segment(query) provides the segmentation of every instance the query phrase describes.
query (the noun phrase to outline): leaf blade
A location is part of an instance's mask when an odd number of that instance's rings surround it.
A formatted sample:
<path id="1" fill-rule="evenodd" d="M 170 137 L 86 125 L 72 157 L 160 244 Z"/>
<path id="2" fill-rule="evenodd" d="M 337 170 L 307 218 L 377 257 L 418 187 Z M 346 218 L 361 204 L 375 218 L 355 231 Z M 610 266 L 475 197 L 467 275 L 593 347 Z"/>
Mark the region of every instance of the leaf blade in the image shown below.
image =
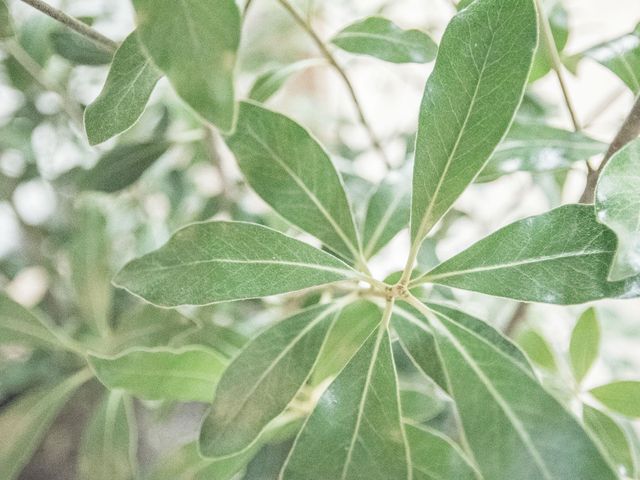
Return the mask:
<path id="1" fill-rule="evenodd" d="M 480 172 L 509 127 L 522 98 L 537 41 L 537 17 L 533 2 L 522 0 L 507 3 L 493 0 L 481 0 L 473 3 L 457 15 L 450 23 L 444 35 L 434 70 L 427 83 L 421 108 L 414 169 L 411 232 L 412 244 L 418 245 L 464 190 Z"/>
<path id="2" fill-rule="evenodd" d="M 229 131 L 233 128 L 235 113 L 234 71 L 240 38 L 241 19 L 237 3 L 232 0 L 182 0 L 178 2 L 171 0 L 134 0 L 133 4 L 136 12 L 139 38 L 156 65 L 168 78 L 178 93 L 190 107 L 204 118 L 224 131 Z"/>
<path id="3" fill-rule="evenodd" d="M 592 365 L 597 358 L 599 352 L 600 342 L 600 328 L 595 309 L 590 308 L 581 315 L 573 330 L 570 343 L 570 357 L 572 367 L 576 380 L 580 383 L 589 371 Z"/>
<path id="4" fill-rule="evenodd" d="M 84 118 L 85 131 L 91 145 L 96 145 L 124 132 L 136 123 L 142 114 L 152 92 L 162 75 L 145 54 L 139 42 L 137 32 L 133 31 L 124 41 L 115 54 L 104 86 L 98 97 L 86 108 Z"/>
<path id="5" fill-rule="evenodd" d="M 368 17 L 352 24 L 343 29 L 331 39 L 331 43 L 348 52 L 370 56 L 394 63 L 428 63 L 435 58 L 437 51 L 437 46 L 427 34 L 418 30 L 404 30 L 386 18 L 378 17 Z"/>
<path id="6" fill-rule="evenodd" d="M 589 393 L 594 396 L 597 400 L 611 410 L 625 416 L 632 418 L 640 418 L 640 381 L 617 381 L 594 388 Z"/>
<path id="7" fill-rule="evenodd" d="M 285 219 L 318 238 L 335 251 L 348 258 L 357 258 L 359 254 L 359 241 L 351 211 L 341 179 L 326 152 L 306 130 L 289 118 L 248 102 L 241 102 L 237 125 L 234 135 L 227 138 L 227 144 L 234 154 L 240 168 L 251 187 Z"/>
<path id="8" fill-rule="evenodd" d="M 347 265 L 336 258 L 309 245 L 263 226 L 239 222 L 204 222 L 190 225 L 180 230 L 161 248 L 126 265 L 115 278 L 114 283 L 154 304 L 162 306 L 201 305 L 280 294 L 350 278 L 353 274 Z M 261 281 L 266 277 L 280 279 L 277 283 Z"/>

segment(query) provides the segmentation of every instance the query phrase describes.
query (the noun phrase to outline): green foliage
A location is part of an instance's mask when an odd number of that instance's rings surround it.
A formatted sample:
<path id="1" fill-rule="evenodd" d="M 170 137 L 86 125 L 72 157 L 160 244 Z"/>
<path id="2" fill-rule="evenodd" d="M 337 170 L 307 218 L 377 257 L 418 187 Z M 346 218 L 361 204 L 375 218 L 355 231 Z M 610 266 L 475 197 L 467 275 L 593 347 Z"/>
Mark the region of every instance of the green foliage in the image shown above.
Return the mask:
<path id="1" fill-rule="evenodd" d="M 392 63 L 426 63 L 431 61 L 435 58 L 437 51 L 437 46 L 429 36 L 418 30 L 403 30 L 392 22 L 382 17 L 368 17 L 345 28 L 332 38 L 331 42 L 340 48 L 351 53 L 369 55 Z"/>
<path id="2" fill-rule="evenodd" d="M 243 15 L 234 0 L 132 0 L 136 29 L 114 43 L 88 25 L 58 14 L 72 30 L 41 18 L 12 19 L 6 2 L 0 3 L 3 91 L 20 93 L 18 101 L 4 109 L 0 145 L 0 192 L 20 234 L 20 248 L 0 256 L 0 353 L 0 479 L 18 479 L 64 407 L 74 413 L 78 479 L 147 480 L 458 480 L 603 480 L 638 477 L 637 436 L 629 423 L 640 418 L 640 381 L 616 379 L 618 364 L 600 355 L 601 336 L 616 326 L 604 308 L 590 307 L 578 318 L 567 349 L 542 334 L 555 319 L 532 308 L 525 317 L 502 318 L 516 306 L 500 299 L 561 305 L 640 297 L 638 176 L 640 143 L 632 142 L 589 173 L 596 205 L 565 204 L 523 219 L 497 207 L 503 227 L 474 243 L 464 225 L 486 231 L 485 219 L 477 225 L 474 209 L 456 203 L 469 186 L 481 195 L 502 177 L 519 171 L 554 207 L 573 190 L 566 171 L 606 153 L 607 145 L 585 133 L 556 127 L 554 107 L 539 100 L 530 85 L 554 70 L 555 52 L 536 40 L 548 20 L 560 58 L 573 68 L 584 58 L 595 59 L 638 91 L 638 32 L 563 59 L 570 14 L 559 2 L 531 0 L 461 0 L 438 47 L 424 31 L 403 29 L 374 12 L 326 38 L 314 28 L 314 16 L 333 11 L 321 2 L 303 13 L 287 0 L 244 5 Z M 371 117 L 359 94 L 362 79 L 352 83 L 343 52 L 384 59 L 387 70 L 425 72 L 429 68 L 393 65 L 436 61 L 426 83 L 417 125 L 377 136 L 386 119 Z M 20 204 L 21 191 L 41 184 L 53 190 L 52 215 L 42 222 L 31 221 Z M 101 72 L 102 91 L 88 107 L 76 84 L 96 82 L 89 72 Z M 612 374 L 609 383 L 588 390 L 585 381 L 596 360 Z M 349 96 L 332 95 L 320 70 L 335 69 Z M 293 75 L 305 77 L 277 100 L 279 113 L 264 106 Z M 309 38 L 323 58 L 308 58 L 305 44 L 290 30 L 295 23 Z M 439 255 L 461 239 L 470 246 L 441 263 Z M 344 112 L 343 99 L 352 100 L 356 116 L 325 115 L 327 111 Z M 519 334 L 515 343 L 494 326 L 507 325 Z M 58 171 L 58 156 L 83 157 Z M 150 106 L 149 99 L 163 75 L 174 89 L 158 88 Z M 61 142 L 60 152 L 46 149 L 53 140 Z M 380 89 L 390 109 L 396 101 Z"/>
<path id="3" fill-rule="evenodd" d="M 618 244 L 615 257 L 611 265 L 609 280 L 621 280 L 640 274 L 640 194 L 637 181 L 640 174 L 640 141 L 634 141 L 628 145 L 614 156 L 604 168 L 596 192 L 596 209 L 598 220 L 615 232 L 618 240 Z"/>

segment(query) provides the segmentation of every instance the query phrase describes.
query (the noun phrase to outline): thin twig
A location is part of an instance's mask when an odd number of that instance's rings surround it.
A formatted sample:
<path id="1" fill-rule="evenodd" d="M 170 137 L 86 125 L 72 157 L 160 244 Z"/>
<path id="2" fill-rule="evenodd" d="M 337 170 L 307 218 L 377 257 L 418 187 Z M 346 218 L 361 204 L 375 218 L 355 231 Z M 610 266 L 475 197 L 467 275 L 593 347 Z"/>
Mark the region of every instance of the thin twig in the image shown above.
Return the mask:
<path id="1" fill-rule="evenodd" d="M 99 46 L 112 53 L 118 48 L 118 44 L 114 41 L 103 35 L 89 26 L 77 19 L 52 6 L 41 0 L 20 0 L 47 15 L 91 40 Z"/>
<path id="2" fill-rule="evenodd" d="M 81 129 L 83 124 L 81 108 L 67 93 L 63 88 L 56 84 L 47 80 L 46 75 L 39 64 L 29 55 L 19 43 L 10 39 L 2 44 L 2 49 L 16 60 L 33 78 L 43 88 L 56 94 L 60 97 L 62 107 L 76 125 Z"/>
<path id="3" fill-rule="evenodd" d="M 278 0 L 281 5 L 304 30 L 308 34 L 322 54 L 336 71 L 342 79 L 351 97 L 358 116 L 361 123 L 367 132 L 374 147 L 377 150 L 387 166 L 391 166 L 390 162 L 378 137 L 366 118 L 360 102 L 356 93 L 354 87 L 343 68 L 338 62 L 325 43 L 297 9 L 287 0 Z"/>
<path id="4" fill-rule="evenodd" d="M 586 186 L 580 200 L 580 203 L 592 203 L 594 200 L 597 183 L 601 173 L 611 158 L 621 149 L 640 135 L 640 95 L 636 100 L 628 116 L 609 147 L 602 161 L 597 169 L 589 169 Z"/>
<path id="5" fill-rule="evenodd" d="M 548 16 L 546 14 L 540 0 L 535 0 L 538 11 L 542 29 L 543 37 L 547 50 L 551 58 L 553 70 L 554 70 L 561 88 L 567 109 L 570 115 L 576 133 L 581 130 L 580 124 L 564 78 L 563 65 L 555 41 Z"/>
<path id="6" fill-rule="evenodd" d="M 253 2 L 253 0 L 247 0 L 244 6 L 243 11 L 243 16 L 246 16 Z"/>

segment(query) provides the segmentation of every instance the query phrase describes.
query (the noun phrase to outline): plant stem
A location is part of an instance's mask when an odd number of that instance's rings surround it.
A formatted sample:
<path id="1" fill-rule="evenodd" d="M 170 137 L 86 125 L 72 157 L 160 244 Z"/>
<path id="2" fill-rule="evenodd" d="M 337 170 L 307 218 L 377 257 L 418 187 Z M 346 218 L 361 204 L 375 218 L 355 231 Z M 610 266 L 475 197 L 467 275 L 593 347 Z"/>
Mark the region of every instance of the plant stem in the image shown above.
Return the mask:
<path id="1" fill-rule="evenodd" d="M 74 17 L 68 15 L 62 11 L 53 7 L 42 0 L 20 0 L 38 10 L 91 40 L 102 48 L 112 53 L 118 48 L 118 44 Z"/>
<path id="2" fill-rule="evenodd" d="M 621 149 L 640 135 L 640 95 L 636 100 L 628 116 L 609 147 L 602 161 L 597 169 L 590 169 L 588 174 L 586 186 L 579 203 L 593 203 L 598 179 L 604 168 L 612 157 Z"/>
<path id="3" fill-rule="evenodd" d="M 253 2 L 253 0 L 247 0 L 244 6 L 243 11 L 243 16 L 246 16 Z"/>
<path id="4" fill-rule="evenodd" d="M 553 69 L 554 70 L 561 88 L 567 109 L 570 115 L 576 133 L 581 130 L 580 124 L 564 78 L 563 65 L 553 35 L 549 19 L 545 12 L 541 0 L 535 0 L 539 15 L 544 41 L 548 52 L 551 58 Z"/>
<path id="5" fill-rule="evenodd" d="M 60 97 L 61 101 L 62 107 L 76 125 L 81 129 L 83 124 L 82 116 L 83 116 L 81 108 L 74 100 L 70 98 L 65 90 L 56 84 L 48 81 L 42 68 L 22 47 L 19 43 L 14 40 L 10 39 L 2 44 L 2 48 L 20 64 L 33 78 L 44 89 L 55 93 Z"/>
<path id="6" fill-rule="evenodd" d="M 370 139 L 371 143 L 378 152 L 380 156 L 388 167 L 392 167 L 381 143 L 373 129 L 367 120 L 353 85 L 342 66 L 338 62 L 325 43 L 297 9 L 287 0 L 277 0 L 281 5 L 304 30 L 308 34 L 322 54 L 339 75 L 342 79 L 352 99 L 356 111 L 360 121 L 367 132 Z"/>

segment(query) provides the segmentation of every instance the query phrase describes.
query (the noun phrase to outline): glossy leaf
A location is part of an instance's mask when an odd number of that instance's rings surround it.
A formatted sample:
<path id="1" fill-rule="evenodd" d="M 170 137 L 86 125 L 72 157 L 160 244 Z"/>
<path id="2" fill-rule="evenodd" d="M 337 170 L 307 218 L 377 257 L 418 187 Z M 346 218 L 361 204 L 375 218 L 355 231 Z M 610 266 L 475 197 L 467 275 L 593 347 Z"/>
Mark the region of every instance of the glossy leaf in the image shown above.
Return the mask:
<path id="1" fill-rule="evenodd" d="M 97 164 L 90 169 L 79 174 L 77 182 L 80 189 L 112 193 L 117 192 L 128 187 L 137 181 L 169 148 L 169 143 L 162 140 L 156 140 L 149 142 L 120 145 L 101 156 Z"/>
<path id="2" fill-rule="evenodd" d="M 381 328 L 370 337 L 324 393 L 296 439 L 293 448 L 281 474 L 282 480 L 368 479 L 373 480 L 404 479 L 409 475 L 408 449 L 405 444 L 403 428 L 401 424 L 397 382 L 388 333 Z"/>
<path id="3" fill-rule="evenodd" d="M 16 479 L 43 439 L 58 414 L 79 387 L 90 378 L 90 374 L 87 370 L 83 370 L 58 384 L 35 390 L 16 399 L 12 403 L 0 410 L 0 432 L 3 432 L 3 438 L 0 442 L 0 477 L 4 480 L 12 480 Z"/>
<path id="4" fill-rule="evenodd" d="M 426 34 L 418 30 L 404 30 L 389 20 L 381 17 L 369 17 L 354 23 L 345 28 L 332 38 L 331 42 L 340 48 L 351 53 L 367 55 L 395 63 L 426 63 L 432 61 L 437 53 L 437 44 Z"/>
<path id="5" fill-rule="evenodd" d="M 633 32 L 605 42 L 591 48 L 584 52 L 583 55 L 594 60 L 609 69 L 616 75 L 635 93 L 640 92 L 640 24 Z"/>
<path id="6" fill-rule="evenodd" d="M 226 365 L 226 361 L 219 355 L 210 350 L 200 347 L 185 347 L 180 349 L 157 348 L 151 349 L 136 348 L 112 357 L 89 355 L 89 361 L 98 379 L 110 390 L 123 390 L 139 398 L 150 400 L 164 400 L 209 402 L 213 397 L 214 389 Z"/>
<path id="7" fill-rule="evenodd" d="M 602 445 L 612 461 L 617 466 L 622 468 L 626 476 L 633 477 L 636 471 L 636 462 L 634 454 L 626 434 L 622 428 L 610 417 L 604 413 L 588 405 L 584 405 L 583 410 L 583 417 L 585 425 Z"/>
<path id="8" fill-rule="evenodd" d="M 640 381 L 618 381 L 612 383 L 594 388 L 590 392 L 597 400 L 611 410 L 622 415 L 632 418 L 640 418 Z"/>
<path id="9" fill-rule="evenodd" d="M 125 40 L 115 53 L 105 84 L 99 96 L 85 109 L 84 123 L 86 132 L 91 145 L 99 144 L 129 129 L 141 116 L 152 92 L 161 75 L 143 50 L 139 42 L 137 32 L 133 31 Z"/>
<path id="10" fill-rule="evenodd" d="M 0 40 L 8 39 L 15 36 L 15 31 L 12 20 L 10 11 L 6 0 L 0 0 Z"/>
<path id="11" fill-rule="evenodd" d="M 73 31 L 62 28 L 58 30 L 50 33 L 51 42 L 53 49 L 58 55 L 75 64 L 97 66 L 108 64 L 111 62 L 112 54 L 92 41 Z"/>
<path id="12" fill-rule="evenodd" d="M 596 209 L 598 220 L 616 233 L 618 244 L 609 275 L 609 280 L 616 281 L 640 274 L 640 191 L 638 187 L 640 178 L 640 140 L 635 140 L 613 156 L 601 173 L 596 190 Z"/>
<path id="13" fill-rule="evenodd" d="M 204 421 L 200 435 L 200 449 L 204 456 L 211 457 L 222 457 L 237 453 L 250 446 L 259 436 L 268 423 L 282 413 L 308 379 L 333 321 L 339 309 L 323 305 L 314 307 L 280 322 L 267 330 L 249 343 L 227 368 L 216 390 L 212 408 Z"/>
<path id="14" fill-rule="evenodd" d="M 289 79 L 292 76 L 314 66 L 322 65 L 324 62 L 318 59 L 306 59 L 284 66 L 274 67 L 266 71 L 257 78 L 253 84 L 248 95 L 248 98 L 260 103 L 264 103 L 280 90 Z"/>
<path id="15" fill-rule="evenodd" d="M 598 356 L 600 344 L 600 328 L 595 309 L 590 308 L 581 315 L 573 330 L 570 343 L 570 355 L 571 363 L 575 378 L 578 382 L 582 381 L 591 368 Z"/>
<path id="16" fill-rule="evenodd" d="M 161 306 L 200 305 L 279 294 L 343 280 L 352 276 L 348 266 L 336 258 L 309 245 L 265 227 L 253 224 L 236 222 L 209 222 L 190 225 L 180 230 L 160 249 L 131 262 L 116 276 L 115 283 L 150 302 Z"/>
<path id="17" fill-rule="evenodd" d="M 411 209 L 411 197 L 405 182 L 385 180 L 378 187 L 369 200 L 366 213 L 363 232 L 363 247 L 365 258 L 369 258 L 376 254 L 385 246 L 403 229 L 408 226 Z"/>
<path id="18" fill-rule="evenodd" d="M 444 34 L 434 70 L 427 82 L 420 115 L 414 168 L 411 229 L 413 245 L 420 243 L 442 216 L 448 211 L 459 196 L 482 170 L 509 127 L 522 98 L 537 40 L 536 11 L 532 0 L 517 0 L 506 2 L 499 0 L 477 0 L 454 17 Z"/>
<path id="19" fill-rule="evenodd" d="M 524 301 L 558 304 L 578 304 L 605 298 L 630 298 L 640 295 L 640 276 L 617 282 L 607 282 L 608 271 L 616 248 L 615 234 L 597 222 L 591 205 L 567 205 L 543 214 L 518 221 L 499 230 L 434 269 L 423 277 L 423 281 Z"/>
<path id="20" fill-rule="evenodd" d="M 69 252 L 72 274 L 73 287 L 76 294 L 76 302 L 81 314 L 83 322 L 96 330 L 105 337 L 109 334 L 111 327 L 110 322 L 111 306 L 113 291 L 111 284 L 112 272 L 110 266 L 110 239 L 107 229 L 107 219 L 98 205 L 87 199 L 80 204 L 76 210 L 74 217 L 74 235 L 71 248 Z"/>
<path id="21" fill-rule="evenodd" d="M 570 168 L 576 161 L 583 161 L 602 153 L 607 149 L 606 145 L 583 134 L 564 130 L 538 123 L 530 123 L 516 122 L 512 126 L 506 137 L 498 146 L 487 165 L 479 176 L 477 181 L 489 181 L 504 175 L 520 171 L 524 171 L 536 173 Z"/>
<path id="22" fill-rule="evenodd" d="M 359 245 L 356 230 L 342 182 L 327 153 L 306 130 L 289 118 L 251 103 L 242 102 L 240 108 L 236 132 L 226 140 L 228 145 L 235 155 L 239 166 L 251 187 L 284 218 L 315 236 L 335 251 L 348 258 L 357 258 Z"/>
<path id="23" fill-rule="evenodd" d="M 397 308 L 393 320 L 393 325 L 400 339 L 401 344 L 416 366 L 444 390 L 448 390 L 446 375 L 437 353 L 435 340 L 431 328 L 422 315 L 413 308 L 404 305 Z M 526 358 L 518 348 L 499 332 L 485 322 L 463 312 L 443 305 L 428 303 L 429 308 L 437 315 L 446 317 L 450 321 L 455 322 L 470 330 L 493 345 L 523 369 L 530 371 L 531 368 Z"/>
<path id="24" fill-rule="evenodd" d="M 0 293 L 0 344 L 14 343 L 47 348 L 60 348 L 60 342 L 50 326 L 42 319 L 5 295 Z"/>
<path id="25" fill-rule="evenodd" d="M 323 381 L 338 374 L 358 350 L 379 324 L 381 319 L 381 312 L 379 307 L 367 301 L 359 301 L 344 307 L 339 313 L 327 336 L 326 343 L 320 354 L 313 371 L 311 381 L 312 385 L 318 385 Z"/>
<path id="26" fill-rule="evenodd" d="M 156 65 L 168 78 L 177 92 L 185 102 L 205 119 L 225 131 L 232 131 L 235 114 L 234 72 L 240 37 L 241 20 L 238 6 L 234 0 L 185 0 L 178 2 L 170 0 L 134 0 L 133 4 L 136 11 L 139 38 Z"/>
<path id="27" fill-rule="evenodd" d="M 105 398 L 94 413 L 83 434 L 80 443 L 78 466 L 78 480 L 129 480 L 135 477 L 136 466 L 135 457 L 137 446 L 137 440 L 133 405 L 128 397 L 121 392 L 111 392 Z"/>
<path id="28" fill-rule="evenodd" d="M 579 478 L 583 480 L 613 480 L 618 477 L 596 446 L 574 417 L 550 394 L 546 392 L 529 370 L 515 362 L 492 343 L 468 328 L 441 315 L 431 315 L 429 321 L 433 330 L 439 356 L 446 375 L 449 391 L 455 403 L 465 439 L 483 476 L 492 480 L 511 479 L 556 479 Z"/>
<path id="29" fill-rule="evenodd" d="M 523 349 L 532 362 L 545 369 L 552 372 L 556 372 L 558 367 L 556 361 L 555 356 L 551 347 L 543 336 L 535 330 L 527 330 L 519 335 L 517 341 L 518 345 Z"/>
<path id="30" fill-rule="evenodd" d="M 422 427 L 407 424 L 405 426 L 408 443 L 410 447 L 413 470 L 413 480 L 477 480 L 477 474 L 458 446 L 453 443 L 450 439 L 438 432 Z"/>

